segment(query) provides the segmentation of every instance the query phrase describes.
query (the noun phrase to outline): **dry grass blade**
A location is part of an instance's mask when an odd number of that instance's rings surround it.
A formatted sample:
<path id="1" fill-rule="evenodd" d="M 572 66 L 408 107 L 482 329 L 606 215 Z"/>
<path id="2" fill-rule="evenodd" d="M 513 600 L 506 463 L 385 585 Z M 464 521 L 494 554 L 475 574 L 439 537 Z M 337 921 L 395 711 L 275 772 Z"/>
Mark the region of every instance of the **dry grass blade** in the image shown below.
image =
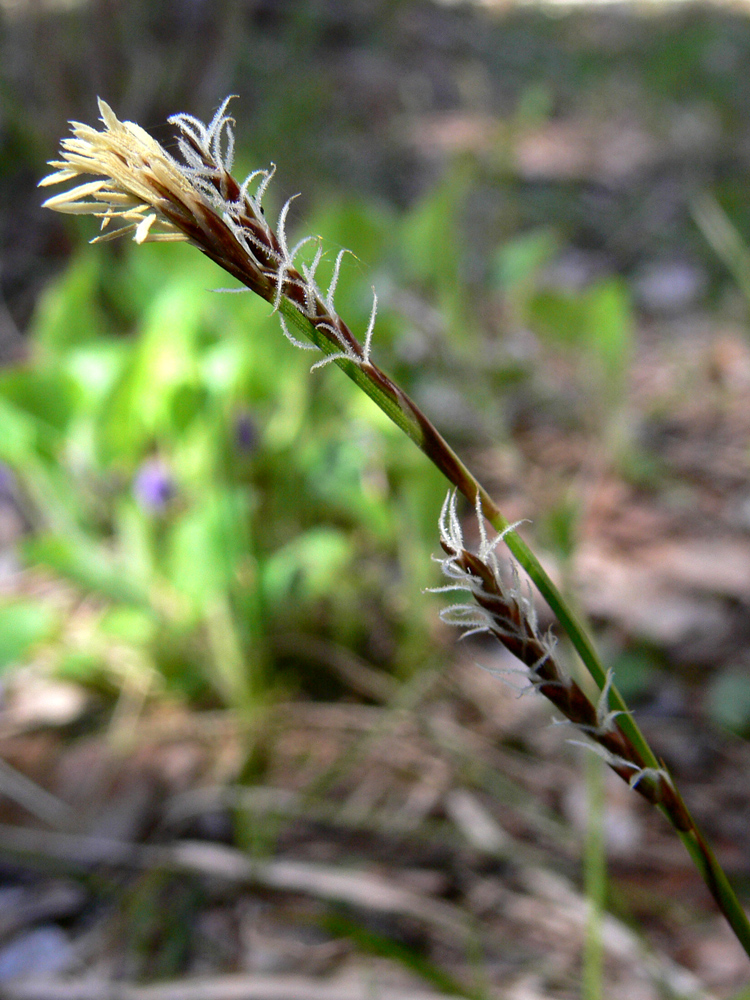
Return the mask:
<path id="1" fill-rule="evenodd" d="M 475 795 L 463 788 L 456 788 L 445 795 L 444 802 L 446 812 L 470 845 L 476 849 L 494 856 L 506 857 L 511 855 L 514 845 L 513 840 L 500 826 L 489 812 L 484 807 Z"/>
<path id="2" fill-rule="evenodd" d="M 637 933 L 617 918 L 607 914 L 601 923 L 602 944 L 609 958 L 622 961 L 659 985 L 666 995 L 687 1000 L 716 1000 L 716 996 L 705 988 L 694 974 L 662 953 L 656 953 L 647 949 Z M 537 904 L 533 916 L 534 924 L 540 928 L 564 925 L 578 928 L 583 936 L 588 916 L 589 901 L 577 891 L 575 887 L 564 878 L 548 870 L 535 866 L 528 866 L 519 871 L 520 882 L 531 896 L 507 897 L 508 908 L 512 911 L 517 907 L 522 911 L 528 910 L 528 899 L 533 898 Z"/>
<path id="3" fill-rule="evenodd" d="M 105 866 L 163 870 L 207 876 L 280 891 L 305 894 L 334 902 L 344 903 L 361 910 L 409 916 L 458 936 L 465 936 L 469 931 L 461 912 L 451 905 L 400 887 L 392 881 L 366 872 L 302 862 L 276 860 L 259 862 L 232 848 L 209 843 L 184 841 L 164 846 L 150 846 L 103 838 L 77 836 L 9 826 L 0 826 L 0 852 L 23 856 L 44 857 L 86 867 Z"/>
<path id="4" fill-rule="evenodd" d="M 108 980 L 87 978 L 79 980 L 30 979 L 22 982 L 5 984 L 0 995 L 6 1000 L 375 1000 L 439 1000 L 446 995 L 407 989 L 378 988 L 375 993 L 371 983 L 329 983 L 303 977 L 289 976 L 229 975 L 202 979 L 190 979 L 147 986 L 135 986 Z"/>
<path id="5" fill-rule="evenodd" d="M 0 757 L 0 794 L 7 796 L 43 822 L 56 828 L 70 828 L 74 815 L 73 810 L 65 803 L 18 771 Z"/>

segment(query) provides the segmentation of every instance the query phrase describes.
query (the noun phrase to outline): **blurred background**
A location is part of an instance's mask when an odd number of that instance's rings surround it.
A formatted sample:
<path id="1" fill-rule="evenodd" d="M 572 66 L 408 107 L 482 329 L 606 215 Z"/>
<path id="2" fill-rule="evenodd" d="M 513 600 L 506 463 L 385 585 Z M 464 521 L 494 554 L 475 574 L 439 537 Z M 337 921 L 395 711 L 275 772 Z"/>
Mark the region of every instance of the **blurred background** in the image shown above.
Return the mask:
<path id="1" fill-rule="evenodd" d="M 499 647 L 458 639 L 437 617 L 452 596 L 424 592 L 439 584 L 437 519 L 447 486 L 426 460 L 334 366 L 309 374 L 310 357 L 287 343 L 264 301 L 210 291 L 232 282 L 187 245 L 89 244 L 96 222 L 42 211 L 37 186 L 72 119 L 95 124 L 97 95 L 173 149 L 168 116 L 182 110 L 207 121 L 227 94 L 236 94 L 237 174 L 277 164 L 265 204 L 270 220 L 297 191 L 288 223 L 293 235 L 320 234 L 329 255 L 348 247 L 336 307 L 356 332 L 366 329 L 374 285 L 380 301 L 373 356 L 422 406 L 527 537 L 595 630 L 605 658 L 656 752 L 668 762 L 741 893 L 750 891 L 750 680 L 750 249 L 750 23 L 745 5 L 444 3 L 413 0 L 243 0 L 122 3 L 116 0 L 0 0 L 0 995 L 10 997 L 125 997 L 156 997 L 147 984 L 168 980 L 172 997 L 322 997 L 622 998 L 740 997 L 747 964 L 667 825 L 630 792 L 591 767 L 539 698 L 517 698 L 522 679 Z M 588 897 L 598 899 L 609 916 L 587 922 Z"/>

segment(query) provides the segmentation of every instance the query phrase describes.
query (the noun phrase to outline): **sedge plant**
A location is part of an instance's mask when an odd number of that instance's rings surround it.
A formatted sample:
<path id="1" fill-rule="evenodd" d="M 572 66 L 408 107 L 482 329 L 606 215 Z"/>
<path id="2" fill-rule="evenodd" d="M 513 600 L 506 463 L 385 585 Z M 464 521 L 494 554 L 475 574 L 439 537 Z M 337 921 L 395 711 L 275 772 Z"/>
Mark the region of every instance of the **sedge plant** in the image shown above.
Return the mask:
<path id="1" fill-rule="evenodd" d="M 443 619 L 470 632 L 489 632 L 519 660 L 529 684 L 549 701 L 624 781 L 662 812 L 682 840 L 705 883 L 746 953 L 750 956 L 750 923 L 711 847 L 693 819 L 670 773 L 650 748 L 602 662 L 588 633 L 517 530 L 415 402 L 373 362 L 371 352 L 377 305 L 375 293 L 369 323 L 360 341 L 335 309 L 335 292 L 345 250 L 338 253 L 329 287 L 322 292 L 315 280 L 323 255 L 319 240 L 311 235 L 290 246 L 285 229 L 291 201 L 285 203 L 274 229 L 266 219 L 261 202 L 275 169 L 254 171 L 241 183 L 231 173 L 234 147 L 233 120 L 227 113 L 228 97 L 207 125 L 186 113 L 168 119 L 177 128 L 180 159 L 172 155 L 137 124 L 120 120 L 106 103 L 98 101 L 103 129 L 73 122 L 73 136 L 62 140 L 60 160 L 50 161 L 55 171 L 40 182 L 43 187 L 74 180 L 75 186 L 49 198 L 44 205 L 59 212 L 95 215 L 102 229 L 94 242 L 131 234 L 136 243 L 182 240 L 193 245 L 250 290 L 271 303 L 285 336 L 297 347 L 318 352 L 312 370 L 333 363 L 352 379 L 425 454 L 452 485 L 440 516 L 441 568 L 448 581 L 440 590 L 466 592 L 468 598 L 445 609 Z M 521 582 L 520 566 L 546 601 L 599 691 L 593 700 L 565 668 L 552 636 L 539 628 L 531 591 Z M 459 492 L 475 508 L 481 544 L 476 552 L 466 545 L 457 508 Z M 502 543 L 512 554 L 510 579 L 502 570 L 496 552 Z M 301 260 L 300 252 L 308 243 L 318 244 L 308 264 Z"/>

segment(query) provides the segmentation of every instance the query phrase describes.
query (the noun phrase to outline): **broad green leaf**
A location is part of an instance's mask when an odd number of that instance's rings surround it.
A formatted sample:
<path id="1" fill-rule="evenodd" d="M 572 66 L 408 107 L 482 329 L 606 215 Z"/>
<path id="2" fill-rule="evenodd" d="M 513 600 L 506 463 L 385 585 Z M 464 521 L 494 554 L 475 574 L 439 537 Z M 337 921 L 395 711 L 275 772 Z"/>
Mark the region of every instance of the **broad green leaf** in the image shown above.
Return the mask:
<path id="1" fill-rule="evenodd" d="M 103 334 L 107 326 L 105 317 L 99 304 L 99 290 L 101 277 L 102 257 L 101 251 L 87 249 L 75 258 L 59 280 L 51 284 L 43 293 L 37 306 L 31 328 L 32 337 L 44 347 L 59 350 L 75 344 L 93 340 Z"/>
<path id="2" fill-rule="evenodd" d="M 28 560 L 49 568 L 86 589 L 115 600 L 138 605 L 148 603 L 148 594 L 140 583 L 124 575 L 122 567 L 116 558 L 101 546 L 96 545 L 81 537 L 74 538 L 57 535 L 44 535 L 30 538 L 23 547 Z"/>
<path id="3" fill-rule="evenodd" d="M 335 589 L 336 579 L 348 569 L 353 553 L 351 536 L 332 527 L 316 527 L 304 533 L 273 554 L 266 562 L 262 569 L 263 589 L 267 602 L 279 612 L 283 613 L 285 603 L 291 601 L 306 601 L 330 595 Z"/>
<path id="4" fill-rule="evenodd" d="M 467 165 L 457 164 L 441 183 L 431 190 L 403 217 L 398 238 L 402 254 L 402 266 L 407 274 L 433 292 L 445 317 L 448 334 L 461 344 L 468 344 L 472 337 L 470 298 L 466 285 L 464 270 L 466 257 L 465 203 L 471 181 L 470 170 Z"/>
<path id="5" fill-rule="evenodd" d="M 40 601 L 18 601 L 0 607 L 0 671 L 23 661 L 32 650 L 34 646 L 48 638 L 58 622 L 58 616 L 54 610 Z"/>
<path id="6" fill-rule="evenodd" d="M 634 323 L 630 293 L 624 282 L 615 277 L 594 285 L 586 295 L 586 322 L 589 345 L 597 357 L 608 382 L 619 381 L 624 374 L 632 356 Z"/>
<path id="7" fill-rule="evenodd" d="M 4 370 L 0 379 L 0 396 L 17 406 L 22 411 L 37 419 L 41 427 L 63 432 L 76 408 L 79 393 L 75 384 L 66 371 L 55 360 L 43 358 L 30 365 L 22 365 Z"/>
<path id="8" fill-rule="evenodd" d="M 101 402 L 111 390 L 123 367 L 134 348 L 134 343 L 130 340 L 103 339 L 69 351 L 60 360 L 60 364 L 78 389 L 81 405 L 88 411 Z"/>
<path id="9" fill-rule="evenodd" d="M 100 433 L 104 455 L 133 461 L 154 440 L 160 441 L 171 438 L 200 403 L 200 383 L 197 355 L 197 342 L 202 322 L 202 301 L 206 293 L 192 283 L 177 279 L 171 282 L 152 303 L 145 317 L 137 346 L 112 392 L 102 405 Z"/>
<path id="10" fill-rule="evenodd" d="M 5 399 L 0 394 L 0 460 L 9 464 L 16 468 L 20 467 L 36 456 L 36 447 L 38 436 L 38 426 L 33 417 L 19 409 L 16 405 Z M 0 384 L 0 393 L 2 388 Z"/>
<path id="11" fill-rule="evenodd" d="M 560 242 L 558 236 L 550 229 L 536 229 L 513 238 L 504 244 L 496 252 L 492 277 L 495 285 L 520 306 L 536 285 L 541 269 L 549 263 L 559 248 Z"/>
<path id="12" fill-rule="evenodd" d="M 711 716 L 719 724 L 739 734 L 745 734 L 750 731 L 750 680 L 746 671 L 730 670 L 718 675 L 711 684 L 708 695 L 708 705 Z"/>
<path id="13" fill-rule="evenodd" d="M 529 319 L 533 328 L 553 344 L 577 353 L 582 363 L 591 365 L 607 383 L 617 382 L 624 373 L 632 353 L 634 323 L 630 294 L 624 283 L 615 277 L 597 283 L 582 292 L 543 290 L 533 296 L 529 304 Z"/>
<path id="14" fill-rule="evenodd" d="M 99 622 L 99 632 L 115 640 L 123 641 L 135 646 L 145 646 L 152 642 L 155 638 L 158 625 L 157 620 L 153 612 L 149 610 L 130 606 L 119 605 L 107 610 Z"/>
<path id="15" fill-rule="evenodd" d="M 169 577 L 176 588 L 201 606 L 236 585 L 239 562 L 245 552 L 245 537 L 244 520 L 247 516 L 247 499 L 238 492 L 225 492 L 212 489 L 209 484 L 195 499 L 192 508 L 183 514 L 174 525 L 169 535 L 167 556 Z"/>

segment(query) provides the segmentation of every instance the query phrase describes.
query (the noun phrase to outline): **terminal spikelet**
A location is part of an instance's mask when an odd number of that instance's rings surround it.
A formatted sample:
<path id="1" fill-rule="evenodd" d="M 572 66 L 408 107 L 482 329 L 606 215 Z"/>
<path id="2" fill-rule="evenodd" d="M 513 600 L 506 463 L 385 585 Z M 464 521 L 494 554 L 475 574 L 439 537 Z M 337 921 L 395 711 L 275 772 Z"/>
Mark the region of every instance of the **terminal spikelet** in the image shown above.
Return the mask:
<path id="1" fill-rule="evenodd" d="M 136 243 L 184 240 L 193 244 L 247 287 L 269 301 L 279 315 L 284 334 L 298 347 L 315 350 L 317 345 L 294 338 L 281 309 L 283 299 L 292 305 L 331 347 L 313 369 L 343 357 L 357 366 L 368 365 L 377 307 L 376 296 L 362 345 L 334 309 L 334 296 L 343 254 L 338 254 L 328 290 L 324 296 L 314 280 L 323 253 L 319 249 L 310 265 L 296 262 L 302 247 L 319 239 L 309 235 L 290 247 L 285 229 L 292 198 L 282 207 L 275 232 L 266 221 L 261 201 L 276 168 L 254 171 L 240 184 L 231 174 L 234 152 L 233 120 L 227 113 L 228 96 L 207 125 L 188 114 L 176 114 L 168 120 L 177 127 L 180 162 L 137 124 L 119 119 L 104 101 L 98 100 L 103 130 L 72 121 L 73 135 L 61 142 L 61 158 L 50 163 L 56 170 L 40 182 L 41 187 L 86 178 L 69 189 L 46 200 L 43 206 L 67 214 L 92 214 L 100 219 L 101 232 L 94 242 L 131 234 Z"/>

